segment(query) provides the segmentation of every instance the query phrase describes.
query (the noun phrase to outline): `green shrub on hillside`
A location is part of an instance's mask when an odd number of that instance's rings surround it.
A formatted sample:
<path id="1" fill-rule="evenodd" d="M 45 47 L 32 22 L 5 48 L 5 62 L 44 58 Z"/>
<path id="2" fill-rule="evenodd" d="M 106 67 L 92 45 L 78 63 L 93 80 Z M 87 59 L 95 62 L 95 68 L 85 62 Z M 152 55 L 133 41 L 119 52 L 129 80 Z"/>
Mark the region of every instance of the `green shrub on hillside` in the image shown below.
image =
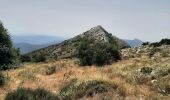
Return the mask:
<path id="1" fill-rule="evenodd" d="M 114 84 L 111 84 L 105 81 L 97 80 L 93 80 L 89 81 L 79 82 L 78 80 L 74 79 L 70 81 L 66 86 L 61 89 L 60 94 L 62 100 L 77 100 L 84 97 L 92 97 L 96 94 L 102 94 L 110 92 L 116 90 L 118 86 Z"/>
<path id="2" fill-rule="evenodd" d="M 5 100 L 60 100 L 58 97 L 47 91 L 43 89 L 38 89 L 34 90 L 22 88 L 20 88 L 16 90 L 7 94 L 5 98 Z"/>
<path id="3" fill-rule="evenodd" d="M 50 75 L 56 72 L 56 66 L 54 66 L 46 68 L 46 75 Z"/>
<path id="4" fill-rule="evenodd" d="M 170 39 L 164 38 L 166 39 L 163 39 L 159 42 L 155 42 L 150 44 L 150 46 L 159 47 L 157 46 L 166 45 L 170 45 Z"/>
<path id="5" fill-rule="evenodd" d="M 21 61 L 22 62 L 31 62 L 31 57 L 26 55 L 21 55 L 21 59 L 20 57 Z"/>
<path id="6" fill-rule="evenodd" d="M 109 64 L 113 62 L 114 61 L 120 60 L 121 59 L 120 54 L 116 46 L 109 43 L 102 43 L 94 42 L 94 40 L 92 40 L 85 38 L 84 40 L 83 38 L 80 44 L 77 49 L 77 56 L 80 60 L 80 65 L 86 66 L 84 65 L 90 65 L 94 64 L 100 66 L 105 64 Z"/>
<path id="7" fill-rule="evenodd" d="M 15 65 L 19 63 L 19 59 L 20 55 L 19 49 L 17 49 L 13 48 L 12 43 L 12 42 L 8 33 L 7 28 L 6 30 L 1 22 L 0 23 L 0 70 L 4 70 L 9 69 L 15 67 L 12 65 Z"/>
<path id="8" fill-rule="evenodd" d="M 44 62 L 48 59 L 46 57 L 43 53 L 39 53 L 37 54 L 32 57 L 32 61 L 35 62 Z"/>

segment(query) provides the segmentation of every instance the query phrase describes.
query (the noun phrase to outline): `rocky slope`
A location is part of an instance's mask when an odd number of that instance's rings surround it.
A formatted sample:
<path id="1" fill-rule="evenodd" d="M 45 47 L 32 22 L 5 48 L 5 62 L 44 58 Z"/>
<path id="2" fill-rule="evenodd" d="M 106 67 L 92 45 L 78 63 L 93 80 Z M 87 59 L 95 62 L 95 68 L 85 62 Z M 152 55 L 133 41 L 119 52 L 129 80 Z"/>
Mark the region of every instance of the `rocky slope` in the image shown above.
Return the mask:
<path id="1" fill-rule="evenodd" d="M 49 46 L 49 47 L 38 50 L 35 51 L 28 54 L 30 56 L 32 56 L 36 54 L 41 52 L 47 56 L 47 57 L 54 58 L 68 58 L 74 56 L 76 47 L 78 46 L 81 41 L 81 38 L 89 38 L 93 39 L 98 42 L 105 42 L 114 43 L 118 48 L 122 48 L 129 47 L 129 45 L 124 41 L 114 36 L 111 36 L 113 35 L 109 33 L 101 26 L 99 25 L 77 36 L 70 39 L 66 40 L 61 43 Z"/>

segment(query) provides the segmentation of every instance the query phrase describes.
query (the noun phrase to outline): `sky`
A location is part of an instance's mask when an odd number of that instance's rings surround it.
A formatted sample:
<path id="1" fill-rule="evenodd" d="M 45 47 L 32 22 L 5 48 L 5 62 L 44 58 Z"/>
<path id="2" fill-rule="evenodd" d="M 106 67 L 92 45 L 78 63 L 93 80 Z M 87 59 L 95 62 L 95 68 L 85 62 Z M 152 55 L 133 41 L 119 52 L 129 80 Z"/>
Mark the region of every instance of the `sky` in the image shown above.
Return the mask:
<path id="1" fill-rule="evenodd" d="M 164 38 L 170 38 L 170 0 L 0 0 L 0 19 L 8 30 L 10 34 L 15 35 L 45 35 L 52 36 L 69 37 L 73 37 L 84 32 L 89 29 L 98 25 L 102 25 L 107 31 L 120 38 L 125 39 L 133 39 L 137 38 L 146 41 L 158 41 Z"/>

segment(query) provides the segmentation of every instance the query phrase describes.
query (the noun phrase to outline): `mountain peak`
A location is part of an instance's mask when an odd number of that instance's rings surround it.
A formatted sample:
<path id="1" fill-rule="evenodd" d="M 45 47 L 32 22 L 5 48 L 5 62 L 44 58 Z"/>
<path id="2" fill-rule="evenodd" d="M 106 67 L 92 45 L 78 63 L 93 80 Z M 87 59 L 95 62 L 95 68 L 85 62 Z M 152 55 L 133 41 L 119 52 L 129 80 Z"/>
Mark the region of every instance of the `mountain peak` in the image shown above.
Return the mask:
<path id="1" fill-rule="evenodd" d="M 109 33 L 100 25 L 98 25 L 94 27 L 89 30 L 90 31 L 97 33 L 104 32 L 105 33 Z"/>
<path id="2" fill-rule="evenodd" d="M 90 38 L 94 38 L 96 40 L 107 42 L 108 42 L 108 40 L 106 36 L 108 35 L 106 34 L 110 34 L 100 25 L 98 25 L 85 32 L 80 36 L 84 37 L 85 36 Z"/>
<path id="3" fill-rule="evenodd" d="M 99 29 L 103 30 L 104 28 L 100 25 L 98 25 L 96 26 L 90 29 Z"/>

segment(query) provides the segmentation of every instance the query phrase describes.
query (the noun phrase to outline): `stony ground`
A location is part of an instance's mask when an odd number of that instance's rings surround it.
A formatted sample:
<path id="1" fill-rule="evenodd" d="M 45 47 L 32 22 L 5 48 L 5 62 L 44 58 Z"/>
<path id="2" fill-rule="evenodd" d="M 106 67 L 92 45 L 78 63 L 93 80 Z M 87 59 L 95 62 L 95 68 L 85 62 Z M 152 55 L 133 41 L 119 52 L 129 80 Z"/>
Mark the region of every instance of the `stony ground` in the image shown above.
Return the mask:
<path id="1" fill-rule="evenodd" d="M 50 60 L 44 63 L 26 63 L 20 66 L 20 68 L 3 72 L 3 73 L 7 78 L 6 86 L 0 87 L 0 99 L 4 100 L 5 94 L 16 89 L 19 87 L 22 87 L 35 89 L 41 87 L 52 92 L 57 95 L 59 94 L 61 89 L 72 80 L 75 79 L 79 81 L 79 82 L 83 82 L 91 80 L 100 80 L 108 82 L 111 84 L 116 84 L 118 88 L 116 90 L 112 91 L 102 94 L 97 93 L 92 96 L 87 96 L 80 99 L 94 100 L 107 99 L 115 99 L 136 100 L 140 99 L 153 100 L 151 99 L 158 100 L 166 100 L 170 99 L 170 46 L 152 47 L 144 46 L 132 48 L 122 50 L 122 54 L 123 60 L 114 63 L 110 65 L 100 67 L 92 66 L 88 66 L 82 67 L 78 65 L 77 59 Z M 52 72 L 48 69 L 55 66 L 56 70 Z"/>

